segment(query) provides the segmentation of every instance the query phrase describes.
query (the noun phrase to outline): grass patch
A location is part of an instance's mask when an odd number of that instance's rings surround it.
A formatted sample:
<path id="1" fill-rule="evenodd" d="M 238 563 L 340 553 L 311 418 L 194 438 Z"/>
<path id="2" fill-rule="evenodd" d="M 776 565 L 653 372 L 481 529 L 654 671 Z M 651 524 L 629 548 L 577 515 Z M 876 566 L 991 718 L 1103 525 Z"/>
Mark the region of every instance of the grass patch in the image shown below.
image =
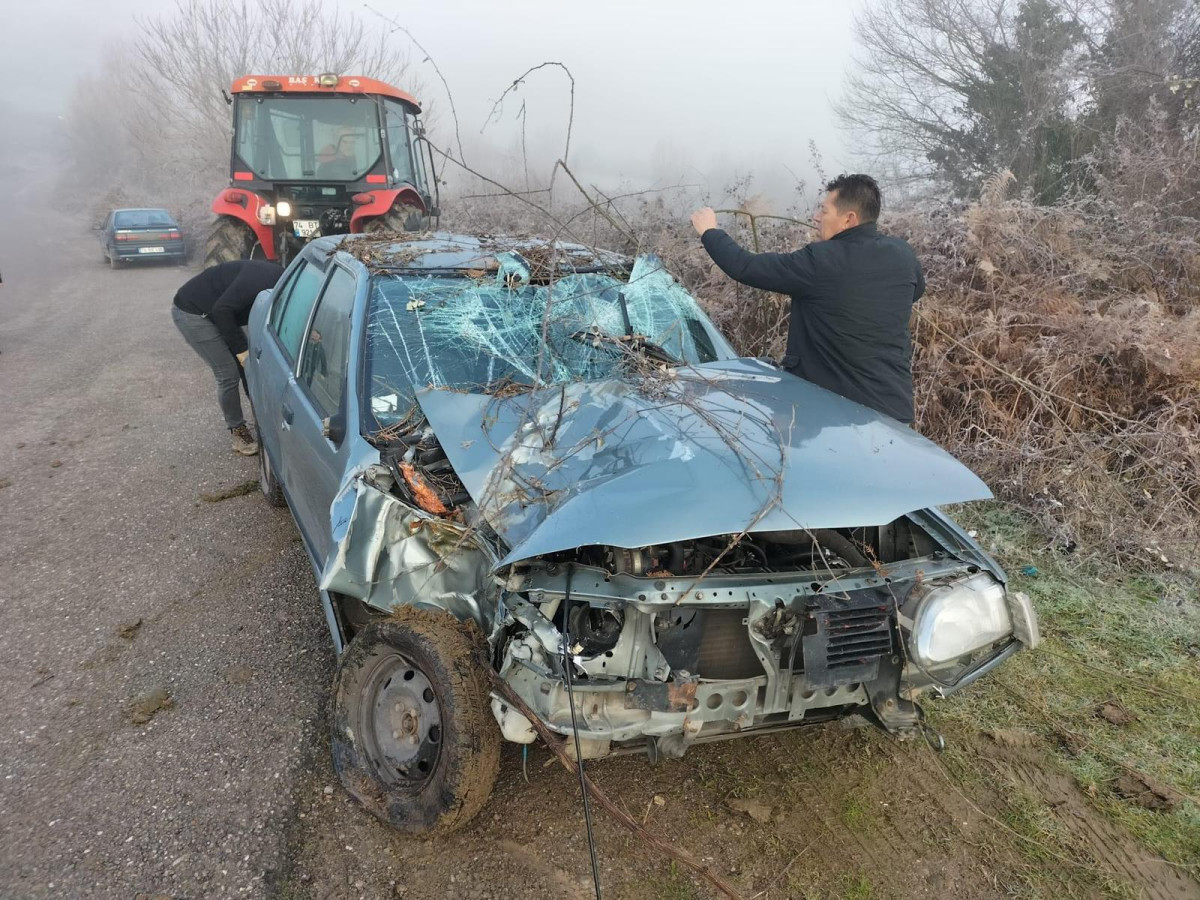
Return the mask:
<path id="1" fill-rule="evenodd" d="M 873 815 L 858 797 L 848 797 L 843 804 L 841 815 L 842 820 L 846 827 L 856 832 L 860 832 L 872 825 Z"/>
<path id="2" fill-rule="evenodd" d="M 1196 581 L 1176 573 L 1131 574 L 1087 560 L 1076 565 L 1073 558 L 1045 548 L 1031 524 L 1020 514 L 995 502 L 954 509 L 952 515 L 966 527 L 978 530 L 980 543 L 1008 569 L 1011 589 L 1028 592 L 1037 608 L 1044 645 L 1037 651 L 1019 654 L 993 675 L 944 702 L 931 705 L 930 714 L 946 732 L 1025 728 L 1043 735 L 1094 805 L 1137 837 L 1145 846 L 1200 878 L 1200 807 L 1185 798 L 1171 811 L 1146 810 L 1113 793 L 1112 782 L 1129 769 L 1151 776 L 1189 798 L 1200 796 L 1200 616 Z M 1134 716 L 1128 724 L 1117 725 L 1096 714 L 1100 705 L 1113 698 Z M 1022 834 L 1037 822 L 1017 823 Z"/>
<path id="3" fill-rule="evenodd" d="M 940 758 L 949 774 L 961 787 L 965 796 L 985 797 L 984 812 L 995 817 L 1003 833 L 993 830 L 990 837 L 981 836 L 974 846 L 983 859 L 1004 875 L 1006 896 L 1032 900 L 1045 900 L 1059 896 L 1109 898 L 1113 900 L 1134 900 L 1139 895 L 1131 886 L 1115 883 L 1092 862 L 1088 849 L 1082 846 L 1061 823 L 1043 797 L 1019 784 L 1014 784 L 990 767 L 980 765 L 977 757 L 963 744 L 953 740 Z M 1016 851 L 1025 861 L 1025 865 L 1015 864 L 1009 851 Z"/>
<path id="4" fill-rule="evenodd" d="M 655 900 L 695 900 L 698 896 L 695 887 L 688 877 L 681 871 L 675 862 L 671 862 L 665 875 L 658 875 L 647 878 L 646 883 L 647 895 Z"/>
<path id="5" fill-rule="evenodd" d="M 843 875 L 838 896 L 844 900 L 872 900 L 876 895 L 871 881 L 864 874 L 852 875 Z"/>

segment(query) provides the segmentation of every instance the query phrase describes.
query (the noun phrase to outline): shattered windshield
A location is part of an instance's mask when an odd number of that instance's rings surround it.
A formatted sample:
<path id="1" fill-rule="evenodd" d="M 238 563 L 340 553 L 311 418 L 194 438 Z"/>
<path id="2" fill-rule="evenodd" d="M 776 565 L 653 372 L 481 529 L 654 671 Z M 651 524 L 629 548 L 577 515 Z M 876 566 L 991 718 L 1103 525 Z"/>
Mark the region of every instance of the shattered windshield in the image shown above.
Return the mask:
<path id="1" fill-rule="evenodd" d="M 689 295 L 652 256 L 637 259 L 627 282 L 607 273 L 567 274 L 550 284 L 528 284 L 506 269 L 477 278 L 459 274 L 381 274 L 373 278 L 367 332 L 367 371 L 372 411 L 381 428 L 404 417 L 411 408 L 414 390 L 429 387 L 492 393 L 512 385 L 556 384 L 616 378 L 634 355 L 659 365 L 694 364 L 735 357 L 735 353 Z"/>

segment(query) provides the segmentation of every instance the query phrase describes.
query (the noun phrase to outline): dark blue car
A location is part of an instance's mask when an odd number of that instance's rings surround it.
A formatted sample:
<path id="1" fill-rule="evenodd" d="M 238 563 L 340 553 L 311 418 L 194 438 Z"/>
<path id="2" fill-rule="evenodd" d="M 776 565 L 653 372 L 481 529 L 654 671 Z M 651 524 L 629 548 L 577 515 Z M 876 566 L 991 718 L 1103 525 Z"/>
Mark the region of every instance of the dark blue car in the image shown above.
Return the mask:
<path id="1" fill-rule="evenodd" d="M 182 265 L 186 257 L 184 236 L 179 225 L 167 211 L 162 209 L 118 209 L 110 212 L 99 227 L 104 257 L 115 270 L 128 261 L 169 260 Z"/>
<path id="2" fill-rule="evenodd" d="M 536 734 L 512 696 L 587 759 L 639 748 L 654 758 L 681 756 L 693 744 L 838 719 L 870 723 L 898 736 L 921 733 L 920 701 L 957 691 L 1038 640 L 1030 598 L 1007 589 L 1003 570 L 936 506 L 991 496 L 979 478 L 912 429 L 756 359 L 740 358 L 690 295 L 652 255 L 631 259 L 574 245 L 526 239 L 440 234 L 327 236 L 311 242 L 251 310 L 247 377 L 261 439 L 261 486 L 271 503 L 289 506 L 309 554 L 339 661 L 330 714 L 334 765 L 347 789 L 380 818 L 406 831 L 445 831 L 464 824 L 483 806 L 496 776 L 501 739 L 531 743 Z"/>

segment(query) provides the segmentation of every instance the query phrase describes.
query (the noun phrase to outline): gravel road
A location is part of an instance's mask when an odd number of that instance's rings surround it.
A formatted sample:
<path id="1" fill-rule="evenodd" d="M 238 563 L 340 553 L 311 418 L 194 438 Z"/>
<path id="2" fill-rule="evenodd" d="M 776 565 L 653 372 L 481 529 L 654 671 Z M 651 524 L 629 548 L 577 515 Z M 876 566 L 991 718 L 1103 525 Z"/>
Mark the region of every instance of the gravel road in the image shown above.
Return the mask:
<path id="1" fill-rule="evenodd" d="M 0 186 L 7 201 L 0 223 L 0 423 L 0 572 L 0 669 L 6 688 L 0 698 L 0 891 L 3 897 L 261 896 L 286 851 L 283 835 L 307 761 L 325 744 L 315 733 L 333 660 L 307 562 L 287 513 L 272 510 L 255 494 L 210 504 L 199 496 L 258 476 L 256 462 L 231 455 L 209 372 L 176 334 L 169 316 L 170 296 L 190 272 L 167 264 L 110 271 L 91 232 L 42 211 L 46 194 L 14 179 Z"/>

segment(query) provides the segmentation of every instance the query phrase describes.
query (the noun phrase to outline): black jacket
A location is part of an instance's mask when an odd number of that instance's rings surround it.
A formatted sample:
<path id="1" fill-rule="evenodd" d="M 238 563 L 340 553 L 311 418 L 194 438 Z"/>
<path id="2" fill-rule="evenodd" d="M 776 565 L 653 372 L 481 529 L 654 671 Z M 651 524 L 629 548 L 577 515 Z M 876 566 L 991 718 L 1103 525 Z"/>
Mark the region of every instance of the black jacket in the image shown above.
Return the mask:
<path id="1" fill-rule="evenodd" d="M 273 288 L 284 271 L 282 267 L 273 263 L 257 260 L 236 260 L 207 268 L 181 286 L 174 298 L 174 305 L 185 312 L 208 317 L 217 328 L 234 356 L 248 349 L 242 326 L 246 325 L 253 302 L 261 291 Z"/>
<path id="2" fill-rule="evenodd" d="M 913 422 L 910 320 L 912 304 L 923 295 L 925 284 L 920 265 L 908 244 L 901 239 L 879 234 L 873 222 L 843 231 L 830 240 L 814 242 L 792 253 L 749 253 L 721 229 L 709 229 L 701 239 L 712 259 L 728 276 L 748 286 L 792 296 L 791 313 L 784 368 L 798 376 L 905 423 Z"/>

